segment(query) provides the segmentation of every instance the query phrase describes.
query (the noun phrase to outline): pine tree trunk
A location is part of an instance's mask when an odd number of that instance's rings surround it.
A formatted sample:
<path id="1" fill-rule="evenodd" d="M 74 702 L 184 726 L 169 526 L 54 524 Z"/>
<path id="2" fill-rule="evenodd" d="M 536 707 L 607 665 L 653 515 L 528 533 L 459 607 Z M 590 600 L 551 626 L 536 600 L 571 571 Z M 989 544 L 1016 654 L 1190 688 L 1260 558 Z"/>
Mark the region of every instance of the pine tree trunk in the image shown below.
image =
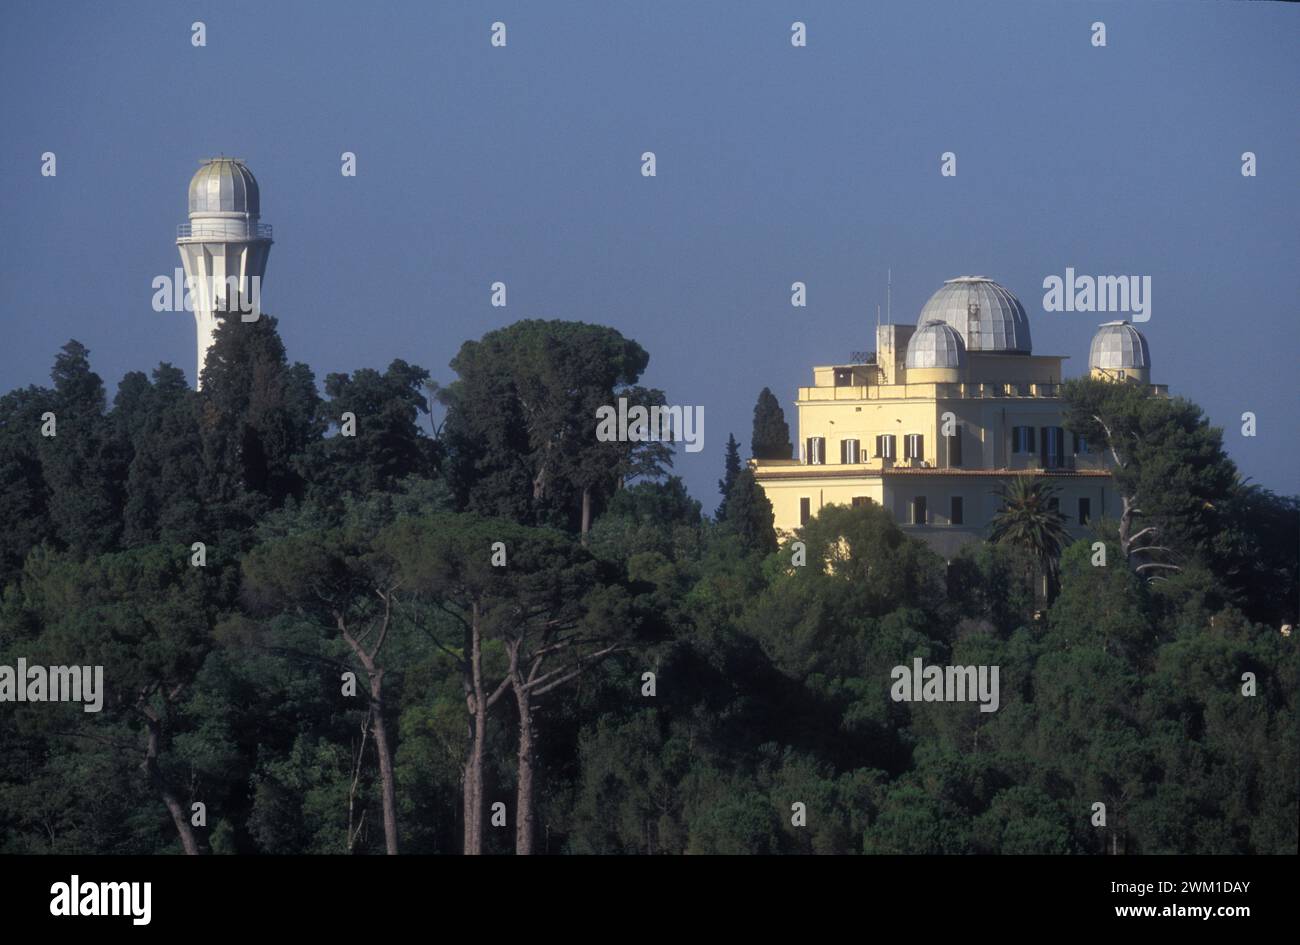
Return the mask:
<path id="1" fill-rule="evenodd" d="M 469 723 L 468 739 L 470 746 L 463 772 L 463 793 L 464 827 L 463 850 L 464 855 L 475 855 L 472 825 L 476 814 L 476 800 L 478 796 L 474 783 L 474 769 L 472 764 L 473 740 L 473 731 L 474 725 L 472 718 Z"/>
<path id="2" fill-rule="evenodd" d="M 161 797 L 173 820 L 186 855 L 200 855 L 201 853 L 195 834 L 182 806 L 174 795 L 164 787 L 161 791 Z"/>
<path id="3" fill-rule="evenodd" d="M 584 545 L 587 543 L 587 538 L 591 523 L 591 491 L 590 486 L 583 487 L 582 500 L 581 540 Z"/>
<path id="4" fill-rule="evenodd" d="M 516 827 L 516 855 L 532 855 L 535 833 L 533 796 L 534 786 L 534 758 L 535 746 L 530 694 L 526 688 L 515 686 L 515 692 L 519 714 L 519 738 L 517 768 Z"/>
<path id="5" fill-rule="evenodd" d="M 469 723 L 469 743 L 464 775 L 464 829 L 463 852 L 465 856 L 481 855 L 482 789 L 482 764 L 475 716 L 471 716 Z"/>
<path id="6" fill-rule="evenodd" d="M 466 822 L 467 840 L 468 845 L 466 851 L 467 855 L 481 855 L 483 851 L 482 839 L 483 831 L 484 780 L 485 726 L 480 718 L 476 718 L 473 746 L 468 777 L 471 792 L 470 807 Z"/>
<path id="7" fill-rule="evenodd" d="M 398 855 L 398 833 L 396 815 L 395 779 L 390 745 L 386 736 L 382 699 L 382 689 L 383 669 L 377 669 L 369 672 L 372 709 L 372 728 L 378 756 L 381 780 L 383 820 L 387 855 Z"/>
<path id="8" fill-rule="evenodd" d="M 466 684 L 467 706 L 469 714 L 468 747 L 464 778 L 464 804 L 465 808 L 464 855 L 480 855 L 482 851 L 482 824 L 484 787 L 483 774 L 486 733 L 486 697 L 483 691 L 481 641 L 478 606 L 476 602 L 472 607 L 471 624 L 466 632 L 469 661 Z"/>
<path id="9" fill-rule="evenodd" d="M 146 719 L 147 733 L 146 756 L 142 766 L 151 783 L 158 792 L 172 819 L 186 855 L 200 855 L 201 851 L 191 824 L 181 803 L 164 779 L 158 761 L 161 739 L 161 722 L 157 714 L 147 706 L 140 710 Z"/>

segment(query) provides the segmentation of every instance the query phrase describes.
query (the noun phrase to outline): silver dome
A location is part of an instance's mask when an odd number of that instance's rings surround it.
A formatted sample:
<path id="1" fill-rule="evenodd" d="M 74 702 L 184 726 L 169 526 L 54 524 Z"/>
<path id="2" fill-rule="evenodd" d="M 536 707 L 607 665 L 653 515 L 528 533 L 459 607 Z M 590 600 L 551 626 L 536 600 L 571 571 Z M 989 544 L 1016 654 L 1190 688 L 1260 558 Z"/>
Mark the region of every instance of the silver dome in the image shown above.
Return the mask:
<path id="1" fill-rule="evenodd" d="M 940 320 L 954 328 L 964 341 L 967 351 L 1031 354 L 1029 322 L 1022 304 L 1011 292 L 987 277 L 969 276 L 947 280 L 921 309 L 918 326 L 932 320 Z"/>
<path id="2" fill-rule="evenodd" d="M 955 369 L 964 368 L 967 362 L 965 345 L 959 333 L 944 321 L 934 319 L 927 321 L 912 337 L 906 350 L 905 365 L 906 369 Z"/>
<path id="3" fill-rule="evenodd" d="M 1149 369 L 1151 365 L 1148 343 L 1144 336 L 1127 321 L 1113 321 L 1101 325 L 1092 340 L 1089 355 L 1089 368 L 1114 370 L 1125 369 Z"/>
<path id="4" fill-rule="evenodd" d="M 189 183 L 189 214 L 224 213 L 236 213 L 256 216 L 260 214 L 260 194 L 258 184 L 252 174 L 241 160 L 223 157 L 206 160 Z"/>

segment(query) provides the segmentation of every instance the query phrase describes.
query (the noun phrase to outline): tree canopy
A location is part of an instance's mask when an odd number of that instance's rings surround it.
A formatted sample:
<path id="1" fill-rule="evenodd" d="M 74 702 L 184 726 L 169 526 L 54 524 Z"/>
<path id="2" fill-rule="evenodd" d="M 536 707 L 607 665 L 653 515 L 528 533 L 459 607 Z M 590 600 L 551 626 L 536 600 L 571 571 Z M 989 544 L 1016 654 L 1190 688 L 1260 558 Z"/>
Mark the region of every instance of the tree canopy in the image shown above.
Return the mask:
<path id="1" fill-rule="evenodd" d="M 1298 500 L 1242 481 L 1198 407 L 1119 384 L 1069 383 L 1070 426 L 1115 459 L 1126 516 L 1071 544 L 1044 488 L 1008 494 L 997 535 L 942 558 L 879 507 L 825 505 L 794 535 L 776 535 L 769 501 L 730 437 L 720 464 L 723 505 L 711 519 L 669 469 L 670 443 L 603 442 L 594 435 L 599 406 L 666 403 L 665 393 L 638 386 L 650 355 L 616 330 L 577 322 L 529 320 L 463 345 L 445 388 L 407 360 L 328 375 L 320 391 L 306 365 L 290 363 L 272 318 L 222 325 L 198 393 L 171 364 L 126 374 L 110 401 L 84 347 L 72 341 L 56 354 L 51 383 L 0 394 L 0 665 L 103 666 L 103 707 L 92 713 L 74 703 L 0 702 L 0 853 L 258 854 L 511 853 L 1292 853 L 1297 845 L 1296 646 Z M 969 701 L 897 699 L 893 674 L 913 665 L 999 669 L 996 712 Z M 789 459 L 790 435 L 775 397 L 765 390 L 755 411 L 754 456 Z M 1051 567 L 1060 587 L 1047 606 L 1035 597 L 1034 572 Z"/>

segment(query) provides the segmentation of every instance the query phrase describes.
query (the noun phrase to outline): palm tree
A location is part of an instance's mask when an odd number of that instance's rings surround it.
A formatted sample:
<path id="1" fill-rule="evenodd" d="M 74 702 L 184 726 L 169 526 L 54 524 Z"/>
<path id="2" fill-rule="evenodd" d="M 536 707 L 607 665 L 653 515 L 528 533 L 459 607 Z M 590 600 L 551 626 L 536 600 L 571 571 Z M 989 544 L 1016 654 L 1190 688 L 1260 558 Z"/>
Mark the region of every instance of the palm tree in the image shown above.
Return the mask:
<path id="1" fill-rule="evenodd" d="M 1065 520 L 1055 500 L 1057 490 L 1044 479 L 1021 475 L 996 490 L 1003 504 L 993 518 L 991 525 L 991 541 L 1024 549 L 1039 566 L 1047 581 L 1046 596 L 1049 603 L 1055 595 L 1061 550 L 1069 538 L 1065 528 Z"/>

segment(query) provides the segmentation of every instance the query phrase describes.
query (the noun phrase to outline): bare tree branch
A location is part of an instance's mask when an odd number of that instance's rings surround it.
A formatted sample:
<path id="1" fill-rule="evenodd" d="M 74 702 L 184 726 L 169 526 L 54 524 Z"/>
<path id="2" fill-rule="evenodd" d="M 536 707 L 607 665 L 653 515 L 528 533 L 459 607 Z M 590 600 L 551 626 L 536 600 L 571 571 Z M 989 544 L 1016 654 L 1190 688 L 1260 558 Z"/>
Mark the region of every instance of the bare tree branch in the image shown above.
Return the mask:
<path id="1" fill-rule="evenodd" d="M 1135 542 L 1149 532 L 1153 532 L 1157 531 L 1156 526 L 1149 526 L 1144 528 L 1129 538 L 1130 543 Z M 1141 511 L 1139 510 L 1131 510 L 1131 513 Z"/>
<path id="2" fill-rule="evenodd" d="M 525 690 L 537 696 L 543 695 L 580 674 L 587 665 L 623 648 L 621 644 L 613 644 L 601 650 L 580 656 L 574 662 L 551 671 L 532 680 L 524 686 Z M 551 679 L 562 673 L 568 674 L 556 679 Z"/>
<path id="3" fill-rule="evenodd" d="M 501 681 L 497 687 L 487 699 L 486 704 L 488 708 L 495 704 L 501 697 L 511 687 L 511 680 L 508 674 Z"/>
<path id="4" fill-rule="evenodd" d="M 406 615 L 406 619 L 423 632 L 436 647 L 454 660 L 459 666 L 463 666 L 465 662 L 464 654 L 458 653 L 441 642 L 433 631 L 414 615 L 413 606 Z"/>

